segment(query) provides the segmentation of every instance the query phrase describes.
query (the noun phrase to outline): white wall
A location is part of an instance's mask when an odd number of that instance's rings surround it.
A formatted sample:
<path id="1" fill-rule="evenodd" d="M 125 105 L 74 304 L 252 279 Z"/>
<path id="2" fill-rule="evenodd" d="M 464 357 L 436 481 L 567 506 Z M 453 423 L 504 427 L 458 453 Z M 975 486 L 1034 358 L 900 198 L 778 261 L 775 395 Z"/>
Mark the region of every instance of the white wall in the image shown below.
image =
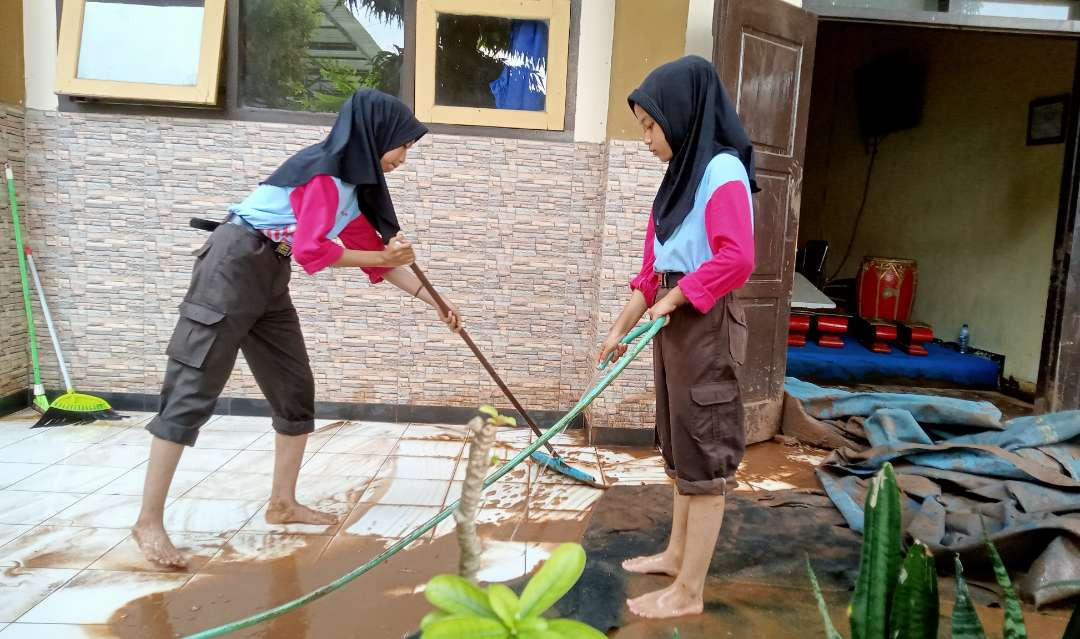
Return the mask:
<path id="1" fill-rule="evenodd" d="M 584 142 L 604 142 L 606 135 L 615 12 L 615 0 L 586 0 L 581 3 L 579 50 L 578 55 L 575 125 L 574 140 Z"/>
<path id="2" fill-rule="evenodd" d="M 26 108 L 41 110 L 55 110 L 59 103 L 53 89 L 56 63 L 56 4 L 51 0 L 27 0 L 23 7 L 24 45 L 26 85 Z"/>

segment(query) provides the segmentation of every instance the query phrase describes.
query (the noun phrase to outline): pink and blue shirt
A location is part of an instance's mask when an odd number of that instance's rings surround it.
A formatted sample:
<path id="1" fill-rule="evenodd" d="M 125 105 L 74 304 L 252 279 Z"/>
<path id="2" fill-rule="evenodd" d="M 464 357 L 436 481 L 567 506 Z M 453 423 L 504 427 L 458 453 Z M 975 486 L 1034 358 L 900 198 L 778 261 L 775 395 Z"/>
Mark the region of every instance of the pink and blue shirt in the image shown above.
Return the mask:
<path id="1" fill-rule="evenodd" d="M 700 312 L 706 313 L 723 297 L 744 285 L 753 271 L 755 255 L 753 221 L 753 210 L 749 180 L 745 168 L 737 156 L 721 152 L 711 160 L 697 189 L 692 210 L 664 244 L 656 240 L 653 216 L 649 216 L 642 267 L 639 273 L 631 282 L 631 288 L 642 292 L 650 306 L 655 303 L 659 282 L 657 274 L 667 272 L 686 274 L 677 284 L 691 304 Z"/>
<path id="2" fill-rule="evenodd" d="M 385 246 L 374 228 L 360 212 L 355 186 L 331 176 L 318 175 L 303 185 L 295 187 L 283 187 L 264 184 L 259 186 L 242 202 L 229 208 L 229 212 L 239 216 L 252 226 L 273 240 L 291 242 L 293 258 L 308 274 L 315 274 L 339 260 L 346 249 L 372 251 L 381 251 Z M 388 268 L 361 267 L 373 284 L 381 281 Z"/>

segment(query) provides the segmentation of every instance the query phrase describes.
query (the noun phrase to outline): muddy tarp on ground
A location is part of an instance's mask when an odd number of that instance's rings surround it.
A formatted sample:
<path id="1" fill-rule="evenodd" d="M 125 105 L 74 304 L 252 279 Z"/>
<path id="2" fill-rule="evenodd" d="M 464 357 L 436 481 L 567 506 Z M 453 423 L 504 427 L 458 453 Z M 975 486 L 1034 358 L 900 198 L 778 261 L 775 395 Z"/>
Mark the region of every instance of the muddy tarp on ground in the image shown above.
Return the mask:
<path id="1" fill-rule="evenodd" d="M 808 555 L 824 590 L 845 593 L 831 598 L 845 602 L 858 574 L 859 536 L 844 525 L 844 520 L 823 495 L 801 495 L 784 503 L 780 499 L 771 507 L 737 493 L 728 499 L 722 530 L 710 566 L 706 586 L 706 617 L 654 623 L 659 636 L 672 637 L 665 623 L 679 628 L 683 637 L 790 637 L 784 629 L 795 628 L 809 620 L 818 620 L 805 566 Z M 625 598 L 671 584 L 670 577 L 631 575 L 621 568 L 622 560 L 663 550 L 670 533 L 672 495 L 670 485 L 614 486 L 607 490 L 595 508 L 583 541 L 588 559 L 583 577 L 555 607 L 560 616 L 573 617 L 603 630 L 645 623 L 625 612 Z M 695 624 L 709 623 L 709 632 L 691 632 Z M 518 590 L 524 580 L 513 587 Z"/>
<path id="2" fill-rule="evenodd" d="M 1080 538 L 1080 410 L 1000 421 L 1000 413 L 991 403 L 913 394 L 853 392 L 823 388 L 788 377 L 784 433 L 809 443 L 839 445 L 816 472 L 827 494 L 853 530 L 863 531 L 862 505 L 868 479 L 887 461 L 893 464 L 903 496 L 905 532 L 929 545 L 940 562 L 958 553 L 971 564 L 985 561 L 985 535 L 994 541 L 1011 571 L 1027 573 L 1020 583 L 1022 595 L 1040 606 L 1078 594 L 1080 589 L 1067 587 L 1046 588 L 1051 582 L 1080 579 L 1080 559 L 1076 543 Z"/>

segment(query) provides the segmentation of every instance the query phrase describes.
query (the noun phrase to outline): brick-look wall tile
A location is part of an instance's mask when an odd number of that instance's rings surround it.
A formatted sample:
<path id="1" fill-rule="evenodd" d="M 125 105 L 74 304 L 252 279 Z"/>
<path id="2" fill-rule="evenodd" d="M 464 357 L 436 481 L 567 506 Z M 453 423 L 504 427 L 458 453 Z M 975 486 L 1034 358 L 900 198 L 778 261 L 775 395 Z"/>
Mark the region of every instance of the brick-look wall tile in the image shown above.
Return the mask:
<path id="1" fill-rule="evenodd" d="M 0 197 L 0 398 L 9 395 L 27 387 L 29 383 L 29 363 L 28 338 L 8 194 L 5 183 L 0 189 L 3 193 Z M 24 211 L 28 190 L 24 160 L 25 156 L 24 113 L 21 108 L 0 104 L 0 172 L 4 163 L 11 163 L 15 178 L 20 211 Z"/>

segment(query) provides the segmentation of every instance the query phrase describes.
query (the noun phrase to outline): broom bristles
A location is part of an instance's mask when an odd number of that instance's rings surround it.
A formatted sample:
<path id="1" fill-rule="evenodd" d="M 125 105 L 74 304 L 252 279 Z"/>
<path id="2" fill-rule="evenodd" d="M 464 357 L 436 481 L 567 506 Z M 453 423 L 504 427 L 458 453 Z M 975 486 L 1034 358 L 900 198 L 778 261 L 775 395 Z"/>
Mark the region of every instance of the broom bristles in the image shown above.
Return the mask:
<path id="1" fill-rule="evenodd" d="M 88 412 L 111 411 L 111 405 L 103 399 L 94 396 L 71 391 L 64 394 L 54 399 L 51 403 L 52 407 L 57 407 L 67 411 L 84 413 Z"/>
<path id="2" fill-rule="evenodd" d="M 49 408 L 33 427 L 46 427 L 83 424 L 88 424 L 98 420 L 119 420 L 125 417 L 112 409 L 110 404 L 101 398 L 71 391 L 57 397 Z"/>

